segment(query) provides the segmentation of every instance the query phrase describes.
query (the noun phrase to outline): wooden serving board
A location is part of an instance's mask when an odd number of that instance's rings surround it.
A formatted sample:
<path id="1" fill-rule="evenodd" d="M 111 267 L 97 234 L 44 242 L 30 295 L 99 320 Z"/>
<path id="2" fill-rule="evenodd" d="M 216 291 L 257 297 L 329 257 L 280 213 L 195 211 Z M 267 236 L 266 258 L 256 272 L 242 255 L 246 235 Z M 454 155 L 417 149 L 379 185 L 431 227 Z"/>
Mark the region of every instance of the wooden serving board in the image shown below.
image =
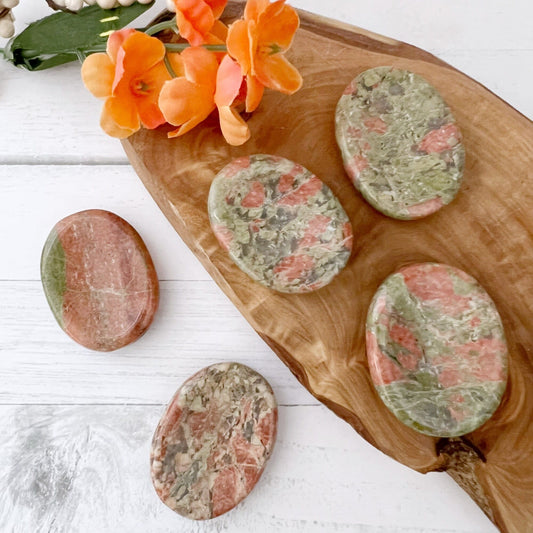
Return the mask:
<path id="1" fill-rule="evenodd" d="M 225 144 L 214 118 L 180 139 L 168 140 L 165 129 L 139 132 L 123 143 L 130 161 L 167 218 L 214 279 L 259 334 L 313 395 L 355 428 L 369 442 L 398 461 L 421 472 L 447 470 L 503 532 L 533 532 L 533 123 L 479 84 L 428 53 L 412 46 L 301 11 L 301 26 L 288 57 L 303 74 L 304 86 L 294 97 L 268 91 L 259 109 L 248 119 L 253 139 L 238 149 Z M 510 381 L 502 404 L 492 419 L 479 430 L 460 439 L 441 439 L 424 436 L 404 426 L 387 410 L 372 386 L 365 353 L 365 318 L 373 293 L 384 279 L 403 264 L 431 260 L 456 266 L 475 276 L 493 297 L 503 318 L 510 349 Z M 334 134 L 334 110 L 345 86 L 362 70 L 382 65 L 390 65 L 419 73 L 439 90 L 453 111 L 464 136 L 467 157 L 464 184 L 456 200 L 430 218 L 410 222 L 391 220 L 371 208 L 353 188 L 343 169 Z M 328 287 L 306 295 L 281 295 L 256 284 L 241 272 L 218 244 L 210 228 L 207 211 L 208 190 L 215 174 L 235 157 L 257 153 L 279 154 L 305 166 L 325 181 L 341 201 L 354 226 L 354 252 L 346 269 Z M 242 3 L 234 2 L 227 8 L 228 21 L 242 14 Z"/>

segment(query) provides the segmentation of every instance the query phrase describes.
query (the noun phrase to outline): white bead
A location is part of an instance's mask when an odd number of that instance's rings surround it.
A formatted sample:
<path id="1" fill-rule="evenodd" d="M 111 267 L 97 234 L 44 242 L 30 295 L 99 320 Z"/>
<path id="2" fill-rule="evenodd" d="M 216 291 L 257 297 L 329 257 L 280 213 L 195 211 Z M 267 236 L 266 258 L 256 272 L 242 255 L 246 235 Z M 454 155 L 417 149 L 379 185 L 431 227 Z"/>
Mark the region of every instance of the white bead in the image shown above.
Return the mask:
<path id="1" fill-rule="evenodd" d="M 114 7 L 115 7 L 115 0 L 97 0 L 98 5 L 103 9 L 110 9 Z"/>
<path id="2" fill-rule="evenodd" d="M 56 5 L 60 7 L 66 7 L 66 0 L 54 0 Z"/>
<path id="3" fill-rule="evenodd" d="M 0 0 L 0 4 L 7 8 L 11 9 L 18 5 L 19 4 L 19 0 L 2 0 L 1 2 Z"/>
<path id="4" fill-rule="evenodd" d="M 80 10 L 83 5 L 83 0 L 65 0 L 65 5 L 68 9 L 72 11 L 76 11 Z"/>
<path id="5" fill-rule="evenodd" d="M 135 1 L 136 0 L 118 0 L 120 5 L 124 7 L 127 7 L 132 5 Z"/>
<path id="6" fill-rule="evenodd" d="M 151 2 L 153 0 L 138 0 L 138 3 L 143 4 L 147 4 Z"/>
<path id="7" fill-rule="evenodd" d="M 94 5 L 96 2 L 96 0 L 84 0 L 86 4 L 90 5 Z"/>
<path id="8" fill-rule="evenodd" d="M 11 19 L 7 16 L 6 16 L 1 19 L 0 20 L 0 37 L 7 38 L 11 38 L 14 34 L 14 25 Z"/>
<path id="9" fill-rule="evenodd" d="M 18 0 L 0 0 L 0 9 L 5 7 L 6 8 L 11 9 L 17 5 L 18 4 Z"/>
<path id="10" fill-rule="evenodd" d="M 175 4 L 174 4 L 173 0 L 166 0 L 166 2 L 167 10 L 171 12 L 175 12 L 176 10 Z"/>

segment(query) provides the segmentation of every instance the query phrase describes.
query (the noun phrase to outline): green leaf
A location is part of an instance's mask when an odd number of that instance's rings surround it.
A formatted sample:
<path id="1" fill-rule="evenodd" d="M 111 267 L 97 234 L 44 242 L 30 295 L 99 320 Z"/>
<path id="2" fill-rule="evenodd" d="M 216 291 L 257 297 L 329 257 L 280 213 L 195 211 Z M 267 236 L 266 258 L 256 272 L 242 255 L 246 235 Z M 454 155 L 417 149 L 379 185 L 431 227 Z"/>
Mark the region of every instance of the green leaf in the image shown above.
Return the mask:
<path id="1" fill-rule="evenodd" d="M 152 6 L 153 2 L 147 5 L 137 3 L 129 7 L 120 7 L 108 10 L 104 10 L 96 5 L 85 7 L 77 13 L 58 12 L 31 24 L 21 33 L 10 40 L 6 46 L 4 53 L 7 60 L 18 66 L 25 68 L 31 71 L 42 70 L 60 65 L 78 59 L 82 60 L 89 54 L 100 51 L 104 51 L 109 33 L 122 28 L 138 17 L 145 11 Z"/>

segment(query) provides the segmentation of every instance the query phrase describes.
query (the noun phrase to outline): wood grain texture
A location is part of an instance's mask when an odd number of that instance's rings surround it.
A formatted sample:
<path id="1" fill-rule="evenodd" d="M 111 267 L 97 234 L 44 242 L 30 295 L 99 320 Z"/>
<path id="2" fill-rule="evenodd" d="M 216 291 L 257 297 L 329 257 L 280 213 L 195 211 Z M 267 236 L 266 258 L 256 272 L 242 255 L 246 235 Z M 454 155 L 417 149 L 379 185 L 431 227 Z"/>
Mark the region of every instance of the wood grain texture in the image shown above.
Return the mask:
<path id="1" fill-rule="evenodd" d="M 362 439 L 354 439 L 351 428 L 322 407 L 280 407 L 279 436 L 262 478 L 249 496 L 232 512 L 210 521 L 196 522 L 180 517 L 161 503 L 152 487 L 149 471 L 150 443 L 155 428 L 165 406 L 68 406 L 50 405 L 46 406 L 0 406 L 4 428 L 0 435 L 0 485 L 0 531 L 8 533 L 215 533 L 223 531 L 240 533 L 281 531 L 285 533 L 429 533 L 487 533 L 494 529 L 474 503 L 464 498 L 451 479 L 443 475 L 423 476 L 392 461 L 382 462 L 381 454 Z M 413 512 L 413 497 L 422 512 Z M 316 426 L 328 428 L 328 432 L 316 431 Z"/>
<path id="2" fill-rule="evenodd" d="M 476 82 L 424 51 L 302 12 L 302 24 L 290 59 L 301 69 L 305 82 L 303 89 L 291 98 L 268 92 L 259 110 L 249 119 L 253 139 L 242 148 L 232 148 L 225 145 L 214 121 L 175 142 L 168 142 L 164 131 L 143 131 L 123 143 L 132 164 L 171 223 L 252 326 L 317 398 L 348 422 L 371 443 L 400 462 L 422 472 L 469 467 L 470 476 L 455 476 L 494 522 L 504 531 L 522 531 L 533 526 L 533 510 L 527 504 L 533 485 L 533 427 L 530 422 L 533 411 L 532 321 L 529 305 L 533 296 L 531 277 L 531 193 L 533 132 L 531 122 Z M 457 461 L 447 442 L 423 436 L 402 426 L 383 406 L 372 387 L 365 356 L 364 321 L 370 299 L 381 281 L 399 266 L 416 261 L 438 261 L 459 267 L 478 279 L 496 302 L 504 322 L 511 352 L 510 383 L 503 404 L 491 421 L 462 441 L 477 452 Z M 333 112 L 342 90 L 357 73 L 378 65 L 390 65 L 420 73 L 439 90 L 452 109 L 465 138 L 467 160 L 464 185 L 455 202 L 435 215 L 419 222 L 400 222 L 387 219 L 370 208 L 354 190 L 345 176 L 334 139 Z M 208 224 L 206 201 L 210 183 L 217 171 L 234 157 L 259 152 L 277 154 L 301 163 L 324 180 L 342 201 L 355 229 L 355 250 L 349 266 L 331 285 L 313 294 L 293 296 L 274 294 L 248 280 L 218 246 Z"/>

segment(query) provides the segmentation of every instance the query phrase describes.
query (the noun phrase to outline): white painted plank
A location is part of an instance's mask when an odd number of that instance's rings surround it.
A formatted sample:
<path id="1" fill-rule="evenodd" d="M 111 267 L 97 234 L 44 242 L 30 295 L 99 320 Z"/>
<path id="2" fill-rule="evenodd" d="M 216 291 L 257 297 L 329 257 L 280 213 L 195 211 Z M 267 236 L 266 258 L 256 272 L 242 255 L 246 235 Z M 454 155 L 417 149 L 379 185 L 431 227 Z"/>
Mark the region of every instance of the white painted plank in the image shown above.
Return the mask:
<path id="1" fill-rule="evenodd" d="M 149 445 L 163 407 L 103 406 L 62 407 L 58 406 L 1 406 L 0 413 L 5 426 L 0 436 L 1 457 L 0 462 L 0 530 L 13 533 L 42 532 L 99 532 L 158 533 L 179 531 L 183 533 L 248 532 L 365 533 L 489 533 L 496 529 L 459 487 L 445 474 L 420 475 L 394 462 L 370 446 L 344 423 L 322 407 L 281 407 L 278 440 L 273 455 L 259 483 L 249 497 L 230 513 L 208 522 L 192 522 L 175 514 L 159 502 L 149 478 Z M 328 427 L 327 433 L 316 429 Z"/>
<path id="2" fill-rule="evenodd" d="M 263 374 L 275 387 L 279 404 L 314 404 L 318 403 L 297 381 L 290 372 L 253 330 L 213 281 L 197 282 L 161 282 L 161 303 L 154 322 L 145 335 L 136 342 L 118 351 L 106 354 L 92 352 L 76 344 L 59 328 L 47 304 L 40 282 L 5 282 L 0 282 L 0 348 L 0 403 L 18 404 L 27 403 L 117 403 L 156 404 L 165 403 L 184 380 L 202 367 L 218 362 L 232 360 L 246 364 Z"/>
<path id="3" fill-rule="evenodd" d="M 18 166 L 0 165 L 0 184 L 2 207 L 0 216 L 3 230 L 0 234 L 0 249 L 4 251 L 0 260 L 0 280 L 40 280 L 39 264 L 42 248 L 50 230 L 63 217 L 81 210 L 97 208 L 110 210 L 121 216 L 133 225 L 143 238 L 152 256 L 160 279 L 205 280 L 211 279 L 161 212 L 130 166 Z"/>
<path id="4" fill-rule="evenodd" d="M 533 48 L 531 23 L 533 11 L 530 0 L 513 0 L 509 2 L 497 0 L 421 0 L 341 0 L 326 2 L 322 0 L 290 0 L 291 5 L 363 28 L 425 49 L 456 50 L 517 50 Z"/>

